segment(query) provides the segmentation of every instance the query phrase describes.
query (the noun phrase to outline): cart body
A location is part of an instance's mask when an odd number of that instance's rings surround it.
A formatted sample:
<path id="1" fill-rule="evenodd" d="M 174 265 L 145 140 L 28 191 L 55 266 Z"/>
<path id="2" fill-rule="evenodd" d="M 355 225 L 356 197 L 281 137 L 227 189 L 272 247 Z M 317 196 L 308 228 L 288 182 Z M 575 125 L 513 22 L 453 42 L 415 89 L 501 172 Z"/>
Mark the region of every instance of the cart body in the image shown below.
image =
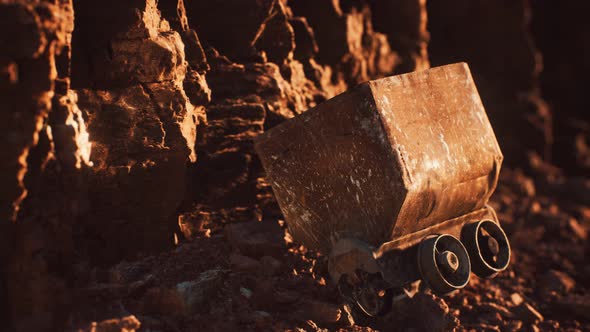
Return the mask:
<path id="1" fill-rule="evenodd" d="M 486 214 L 496 222 L 495 213 L 485 206 L 496 186 L 503 157 L 466 63 L 457 63 L 427 70 L 380 79 L 364 83 L 311 109 L 304 113 L 273 128 L 257 138 L 255 146 L 293 237 L 309 248 L 328 254 L 339 240 L 346 238 L 357 239 L 375 248 L 387 243 L 387 249 L 411 247 L 431 231 L 457 233 L 460 225 L 471 220 L 463 216 Z"/>

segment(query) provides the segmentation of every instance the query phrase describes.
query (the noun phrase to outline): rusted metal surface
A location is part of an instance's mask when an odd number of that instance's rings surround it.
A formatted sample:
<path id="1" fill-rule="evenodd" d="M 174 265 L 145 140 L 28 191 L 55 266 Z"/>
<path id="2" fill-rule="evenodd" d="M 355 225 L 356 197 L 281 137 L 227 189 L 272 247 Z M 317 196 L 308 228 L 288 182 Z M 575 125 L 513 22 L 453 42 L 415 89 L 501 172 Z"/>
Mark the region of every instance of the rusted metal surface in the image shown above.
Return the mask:
<path id="1" fill-rule="evenodd" d="M 310 248 L 328 252 L 332 244 L 345 236 L 358 239 L 375 246 L 484 207 L 496 186 L 502 155 L 467 66 L 464 62 L 408 74 L 390 77 L 365 83 L 310 110 L 268 131 L 257 139 L 256 147 L 277 198 L 295 238 Z"/>
<path id="2" fill-rule="evenodd" d="M 505 269 L 509 260 L 509 245 L 493 209 L 486 205 L 496 186 L 503 157 L 466 63 L 459 63 L 422 71 L 366 82 L 274 128 L 257 138 L 255 146 L 294 238 L 308 247 L 329 255 L 330 273 L 335 282 L 340 284 L 342 277 L 357 287 L 350 292 L 366 314 L 384 306 L 379 304 L 368 310 L 368 299 L 377 299 L 388 292 L 365 284 L 377 275 L 391 288 L 401 289 L 421 278 L 436 291 L 444 293 L 463 287 L 467 282 L 473 265 L 477 274 L 485 278 Z"/>
<path id="3" fill-rule="evenodd" d="M 395 223 L 406 193 L 401 171 L 402 166 L 391 147 L 375 104 L 370 86 L 364 83 L 353 90 L 340 95 L 270 130 L 256 140 L 255 146 L 293 236 L 307 247 L 329 253 L 332 245 L 342 238 L 355 238 L 373 245 L 378 245 L 389 240 L 392 227 Z"/>

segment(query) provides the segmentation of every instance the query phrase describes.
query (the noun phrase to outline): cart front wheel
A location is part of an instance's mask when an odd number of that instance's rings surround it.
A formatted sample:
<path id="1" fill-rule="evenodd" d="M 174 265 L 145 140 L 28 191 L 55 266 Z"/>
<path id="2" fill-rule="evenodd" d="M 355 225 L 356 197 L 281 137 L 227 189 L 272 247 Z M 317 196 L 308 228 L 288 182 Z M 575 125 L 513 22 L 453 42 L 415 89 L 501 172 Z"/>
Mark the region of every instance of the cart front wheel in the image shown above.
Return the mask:
<path id="1" fill-rule="evenodd" d="M 418 251 L 418 264 L 422 278 L 433 291 L 439 294 L 446 294 L 466 286 L 469 280 L 471 270 L 471 266 L 467 250 L 459 240 L 452 236 L 447 234 L 443 234 L 429 237 L 423 240 L 419 246 Z"/>

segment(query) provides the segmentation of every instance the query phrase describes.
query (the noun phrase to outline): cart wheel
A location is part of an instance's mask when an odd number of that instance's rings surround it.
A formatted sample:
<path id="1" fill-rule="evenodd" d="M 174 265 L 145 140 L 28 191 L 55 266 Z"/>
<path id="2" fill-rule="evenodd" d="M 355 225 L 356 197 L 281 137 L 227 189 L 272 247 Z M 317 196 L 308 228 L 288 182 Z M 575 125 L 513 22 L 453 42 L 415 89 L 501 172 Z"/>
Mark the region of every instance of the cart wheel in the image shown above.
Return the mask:
<path id="1" fill-rule="evenodd" d="M 490 220 L 482 220 L 482 221 L 464 226 L 462 231 L 461 238 L 467 250 L 470 257 L 473 271 L 477 276 L 484 278 L 494 277 L 497 273 L 506 269 L 510 260 L 510 247 L 508 239 L 501 227 L 497 223 Z"/>
<path id="2" fill-rule="evenodd" d="M 393 294 L 387 283 L 382 278 L 379 274 L 371 274 L 364 271 L 358 270 L 354 278 L 356 282 L 352 282 L 351 277 L 347 275 L 342 276 L 338 286 L 340 292 L 352 309 L 353 319 L 362 321 L 372 317 L 381 316 L 389 312 L 392 304 Z"/>
<path id="3" fill-rule="evenodd" d="M 426 238 L 420 244 L 418 250 L 418 263 L 420 270 L 423 279 L 433 291 L 439 294 L 445 294 L 464 287 L 468 284 L 471 269 L 471 265 L 467 251 L 461 242 L 453 236 L 446 234 Z"/>

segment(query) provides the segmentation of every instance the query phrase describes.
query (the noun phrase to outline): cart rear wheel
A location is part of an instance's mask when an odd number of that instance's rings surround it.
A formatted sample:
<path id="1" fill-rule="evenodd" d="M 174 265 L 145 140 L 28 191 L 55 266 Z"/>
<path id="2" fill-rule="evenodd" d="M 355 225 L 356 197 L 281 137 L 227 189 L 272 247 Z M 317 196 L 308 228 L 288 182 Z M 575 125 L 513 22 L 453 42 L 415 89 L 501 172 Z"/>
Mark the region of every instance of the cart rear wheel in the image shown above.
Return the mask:
<path id="1" fill-rule="evenodd" d="M 352 308 L 353 317 L 357 320 L 361 320 L 371 317 L 375 317 L 384 315 L 390 311 L 393 298 L 393 294 L 389 286 L 382 278 L 379 274 L 371 274 L 364 271 L 358 270 L 354 277 L 346 275 L 342 276 L 338 286 L 341 294 Z"/>
<path id="2" fill-rule="evenodd" d="M 461 242 L 453 236 L 446 234 L 425 238 L 419 246 L 418 251 L 418 264 L 422 278 L 432 290 L 439 294 L 445 294 L 464 287 L 468 284 L 471 269 L 471 265 L 467 251 Z"/>
<path id="3" fill-rule="evenodd" d="M 489 278 L 506 269 L 509 264 L 511 251 L 508 239 L 501 227 L 496 222 L 489 220 L 482 220 L 482 221 L 464 226 L 462 231 L 461 238 L 470 256 L 473 272 L 480 277 Z"/>

